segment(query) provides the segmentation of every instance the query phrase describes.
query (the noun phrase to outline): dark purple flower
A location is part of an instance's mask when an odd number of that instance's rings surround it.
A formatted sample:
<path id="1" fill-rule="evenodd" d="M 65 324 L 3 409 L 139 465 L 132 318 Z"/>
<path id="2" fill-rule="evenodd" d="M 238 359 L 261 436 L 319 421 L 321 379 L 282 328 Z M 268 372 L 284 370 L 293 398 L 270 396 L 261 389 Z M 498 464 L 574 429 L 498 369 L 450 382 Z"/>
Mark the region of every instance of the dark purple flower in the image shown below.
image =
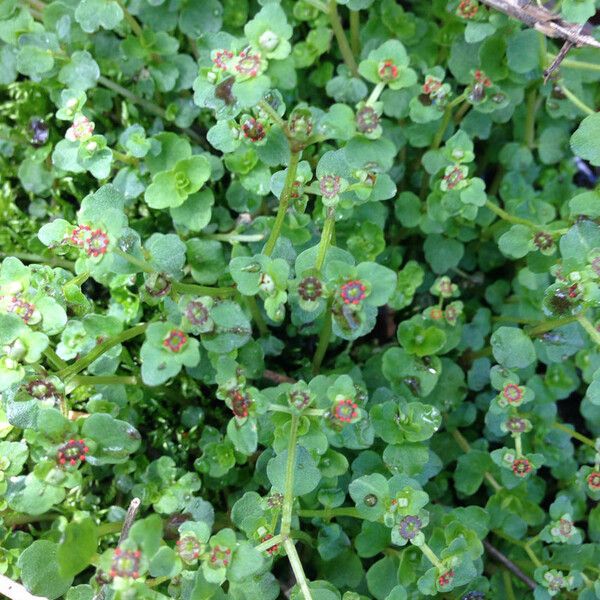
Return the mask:
<path id="1" fill-rule="evenodd" d="M 401 520 L 399 524 L 399 533 L 402 538 L 406 540 L 411 540 L 415 538 L 420 531 L 422 525 L 422 521 L 419 517 L 412 515 L 408 515 Z"/>
<path id="2" fill-rule="evenodd" d="M 31 136 L 30 140 L 33 146 L 40 146 L 44 145 L 47 141 L 49 136 L 49 126 L 42 119 L 38 118 L 32 118 L 29 124 L 29 127 L 31 131 Z"/>

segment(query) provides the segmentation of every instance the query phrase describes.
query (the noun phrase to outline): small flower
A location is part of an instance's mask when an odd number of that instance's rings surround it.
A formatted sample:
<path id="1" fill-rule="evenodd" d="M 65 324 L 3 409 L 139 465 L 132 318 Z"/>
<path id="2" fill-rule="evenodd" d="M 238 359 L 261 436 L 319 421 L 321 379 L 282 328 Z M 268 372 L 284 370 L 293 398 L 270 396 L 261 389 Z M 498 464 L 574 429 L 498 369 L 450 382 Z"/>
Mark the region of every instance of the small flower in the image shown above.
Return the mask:
<path id="1" fill-rule="evenodd" d="M 412 515 L 408 515 L 401 520 L 399 524 L 399 534 L 403 539 L 407 540 L 411 540 L 415 538 L 420 531 L 422 526 L 422 522 L 420 518 L 416 516 Z"/>
<path id="2" fill-rule="evenodd" d="M 588 475 L 586 480 L 588 486 L 590 490 L 595 491 L 600 491 L 600 471 L 594 470 Z"/>
<path id="3" fill-rule="evenodd" d="M 557 537 L 568 538 L 572 537 L 575 532 L 575 528 L 572 521 L 564 517 L 555 522 L 550 532 L 553 536 Z"/>
<path id="4" fill-rule="evenodd" d="M 510 405 L 517 406 L 521 404 L 524 396 L 524 392 L 522 387 L 516 384 L 512 383 L 507 383 L 503 388 L 501 395 L 503 400 Z"/>
<path id="5" fill-rule="evenodd" d="M 182 330 L 174 329 L 169 332 L 167 336 L 163 341 L 163 346 L 169 350 L 173 352 L 178 352 L 184 347 L 188 340 L 186 335 Z"/>
<path id="6" fill-rule="evenodd" d="M 213 55 L 211 59 L 216 68 L 222 70 L 226 70 L 228 67 L 228 62 L 234 57 L 234 53 L 230 51 L 225 49 L 213 51 Z"/>
<path id="7" fill-rule="evenodd" d="M 319 179 L 319 188 L 321 193 L 324 198 L 329 199 L 333 199 L 340 193 L 341 189 L 341 180 L 340 176 L 329 175 L 325 175 Z"/>
<path id="8" fill-rule="evenodd" d="M 91 137 L 95 128 L 95 124 L 82 114 L 75 115 L 72 126 L 67 131 L 64 138 L 71 142 L 80 142 L 85 141 Z"/>
<path id="9" fill-rule="evenodd" d="M 248 77 L 256 77 L 262 69 L 263 66 L 260 53 L 251 53 L 249 49 L 246 49 L 239 53 L 235 66 L 235 71 L 241 75 Z"/>
<path id="10" fill-rule="evenodd" d="M 437 93 L 440 89 L 442 85 L 442 80 L 429 74 L 426 78 L 422 88 L 422 92 L 429 95 Z"/>
<path id="11" fill-rule="evenodd" d="M 109 243 L 109 237 L 102 229 L 96 229 L 89 234 L 85 241 L 85 250 L 87 255 L 91 257 L 96 257 L 106 254 Z"/>
<path id="12" fill-rule="evenodd" d="M 529 423 L 527 420 L 520 417 L 513 416 L 506 421 L 504 425 L 506 429 L 510 432 L 514 434 L 518 434 L 523 433 L 527 431 L 529 427 Z"/>
<path id="13" fill-rule="evenodd" d="M 340 291 L 340 296 L 345 304 L 359 305 L 367 296 L 366 290 L 367 290 L 366 286 L 359 280 L 351 280 L 341 286 Z"/>
<path id="14" fill-rule="evenodd" d="M 75 440 L 77 439 L 69 439 L 67 442 L 60 446 L 57 452 L 57 460 L 60 465 L 66 465 L 75 466 L 86 460 L 86 455 L 90 450 L 83 439 Z"/>
<path id="15" fill-rule="evenodd" d="M 65 240 L 76 246 L 82 248 L 84 247 L 85 242 L 90 234 L 91 230 L 91 227 L 87 225 L 77 225 L 72 231 L 70 236 Z"/>
<path id="16" fill-rule="evenodd" d="M 342 423 L 350 423 L 358 417 L 358 407 L 356 403 L 349 398 L 343 398 L 335 402 L 332 415 L 334 419 Z"/>
<path id="17" fill-rule="evenodd" d="M 300 411 L 306 408 L 312 402 L 312 398 L 309 392 L 303 389 L 297 389 L 290 391 L 288 397 L 288 401 L 290 405 Z"/>
<path id="18" fill-rule="evenodd" d="M 532 470 L 532 466 L 529 460 L 525 458 L 518 458 L 514 460 L 512 466 L 512 470 L 515 475 L 522 478 L 526 477 Z"/>
<path id="19" fill-rule="evenodd" d="M 454 326 L 457 322 L 459 317 L 462 313 L 462 306 L 463 306 L 461 302 L 452 302 L 445 308 L 444 312 L 444 316 L 446 320 L 449 325 Z"/>
<path id="20" fill-rule="evenodd" d="M 289 129 L 292 134 L 298 138 L 307 139 L 311 134 L 313 130 L 313 121 L 312 116 L 309 110 L 305 108 L 296 108 L 292 113 L 289 119 Z"/>
<path id="21" fill-rule="evenodd" d="M 485 595 L 483 592 L 477 591 L 472 591 L 462 596 L 461 600 L 485 600 Z"/>
<path id="22" fill-rule="evenodd" d="M 258 142 L 264 139 L 266 134 L 264 127 L 258 120 L 253 117 L 249 117 L 244 120 L 241 126 L 242 132 L 245 138 L 249 139 L 252 142 Z"/>
<path id="23" fill-rule="evenodd" d="M 378 66 L 378 74 L 382 81 L 387 82 L 395 80 L 398 76 L 399 72 L 398 68 L 391 59 L 386 59 L 388 60 L 381 61 Z"/>
<path id="24" fill-rule="evenodd" d="M 40 146 L 44 145 L 47 141 L 49 136 L 49 126 L 45 122 L 45 121 L 39 118 L 32 118 L 29 124 L 29 128 L 31 131 L 31 136 L 30 141 L 33 146 Z"/>
<path id="25" fill-rule="evenodd" d="M 308 276 L 303 278 L 298 285 L 298 293 L 301 299 L 310 302 L 315 302 L 323 295 L 323 287 L 321 282 L 316 276 Z"/>
<path id="26" fill-rule="evenodd" d="M 458 288 L 456 284 L 452 283 L 451 279 L 447 276 L 443 276 L 435 280 L 434 284 L 430 288 L 431 293 L 437 296 L 441 296 L 443 298 L 450 298 L 456 295 Z"/>
<path id="27" fill-rule="evenodd" d="M 61 396 L 58 392 L 55 386 L 51 381 L 44 379 L 35 379 L 24 386 L 29 395 L 38 400 L 51 403 L 53 406 L 57 400 Z"/>
<path id="28" fill-rule="evenodd" d="M 443 191 L 452 190 L 458 187 L 464 187 L 463 183 L 466 183 L 467 166 L 455 165 L 453 166 L 448 166 L 442 179 L 441 187 Z"/>
<path id="29" fill-rule="evenodd" d="M 274 281 L 272 277 L 267 273 L 261 273 L 259 281 L 259 289 L 267 294 L 272 294 L 276 291 L 276 286 Z"/>
<path id="30" fill-rule="evenodd" d="M 272 509 L 281 507 L 283 503 L 284 499 L 283 494 L 277 492 L 273 492 L 267 499 L 267 506 Z"/>
<path id="31" fill-rule="evenodd" d="M 200 300 L 192 300 L 185 306 L 185 316 L 192 325 L 201 327 L 205 325 L 209 322 L 210 318 L 209 308 Z"/>
<path id="32" fill-rule="evenodd" d="M 249 413 L 249 408 L 252 403 L 252 401 L 248 394 L 243 394 L 238 390 L 233 390 L 230 394 L 231 401 L 232 411 L 236 417 L 242 419 L 248 417 Z"/>
<path id="33" fill-rule="evenodd" d="M 114 551 L 110 573 L 111 577 L 119 577 L 137 579 L 139 576 L 139 572 L 141 553 L 139 550 L 132 551 L 128 550 L 125 551 L 117 547 Z"/>
<path id="34" fill-rule="evenodd" d="M 6 307 L 7 312 L 17 315 L 27 324 L 33 319 L 36 314 L 36 309 L 34 305 L 15 296 L 11 296 Z"/>
<path id="35" fill-rule="evenodd" d="M 444 317 L 444 311 L 438 307 L 436 305 L 435 307 L 431 307 L 426 310 L 425 315 L 428 318 L 432 320 L 437 321 L 442 320 Z"/>
<path id="36" fill-rule="evenodd" d="M 260 36 L 258 41 L 261 48 L 269 52 L 273 51 L 279 44 L 280 38 L 277 34 L 270 30 L 265 30 Z"/>
<path id="37" fill-rule="evenodd" d="M 365 134 L 370 134 L 374 132 L 379 125 L 379 115 L 373 107 L 368 105 L 365 105 L 358 109 L 356 116 L 356 125 L 359 132 Z"/>
<path id="38" fill-rule="evenodd" d="M 274 545 L 270 547 L 265 550 L 266 553 L 271 556 L 275 554 L 279 551 L 279 546 L 278 544 L 274 544 Z M 263 543 L 275 537 L 271 534 L 267 534 L 261 538 L 259 542 Z"/>
<path id="39" fill-rule="evenodd" d="M 481 84 L 485 87 L 487 88 L 491 87 L 492 83 L 491 79 L 485 75 L 487 74 L 481 70 L 476 70 L 474 74 L 474 78 L 476 82 Z"/>
<path id="40" fill-rule="evenodd" d="M 461 1 L 457 9 L 457 15 L 465 19 L 473 19 L 476 15 L 478 11 L 479 7 L 476 0 L 461 0 Z"/>
<path id="41" fill-rule="evenodd" d="M 144 285 L 145 291 L 151 296 L 159 298 L 165 296 L 171 292 L 171 282 L 167 275 L 163 273 L 152 273 L 147 276 Z"/>
<path id="42" fill-rule="evenodd" d="M 438 585 L 441 587 L 445 587 L 450 585 L 455 575 L 455 574 L 454 570 L 450 569 L 438 577 Z"/>
<path id="43" fill-rule="evenodd" d="M 534 234 L 533 241 L 535 245 L 542 253 L 547 252 L 553 251 L 555 246 L 553 238 L 551 234 L 543 231 L 539 231 Z"/>
<path id="44" fill-rule="evenodd" d="M 544 573 L 543 577 L 546 583 L 546 586 L 552 595 L 554 595 L 560 591 L 563 588 L 567 586 L 567 582 L 566 582 L 562 572 L 553 569 Z"/>
<path id="45" fill-rule="evenodd" d="M 209 556 L 209 563 L 211 567 L 218 568 L 223 568 L 228 566 L 230 562 L 231 558 L 231 549 L 222 547 L 218 545 L 213 547 Z"/>
<path id="46" fill-rule="evenodd" d="M 185 533 L 176 543 L 176 549 L 177 553 L 183 562 L 187 564 L 193 564 L 196 562 L 203 550 L 203 546 L 195 535 L 191 533 Z"/>

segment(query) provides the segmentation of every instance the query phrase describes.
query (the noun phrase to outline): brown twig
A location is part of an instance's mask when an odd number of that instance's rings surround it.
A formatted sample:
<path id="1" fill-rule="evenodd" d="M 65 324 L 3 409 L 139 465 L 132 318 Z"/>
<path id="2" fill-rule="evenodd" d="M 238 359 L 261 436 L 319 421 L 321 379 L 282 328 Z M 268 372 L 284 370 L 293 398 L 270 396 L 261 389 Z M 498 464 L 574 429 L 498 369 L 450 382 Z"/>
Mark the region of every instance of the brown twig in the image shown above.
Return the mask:
<path id="1" fill-rule="evenodd" d="M 515 564 L 507 557 L 487 540 L 483 540 L 483 544 L 487 552 L 507 569 L 528 586 L 532 590 L 536 588 L 536 583 L 529 577 Z"/>
<path id="2" fill-rule="evenodd" d="M 126 540 L 137 515 L 141 502 L 140 498 L 134 498 L 131 502 L 124 520 L 119 539 L 118 546 Z M 106 585 L 102 585 L 93 598 L 93 600 L 104 600 L 105 597 Z"/>
<path id="3" fill-rule="evenodd" d="M 590 35 L 582 32 L 585 27 L 565 21 L 548 10 L 532 2 L 523 3 L 519 0 L 480 0 L 483 4 L 519 20 L 548 37 L 563 39 L 578 47 L 583 46 L 589 46 L 600 48 L 600 42 Z"/>
<path id="4" fill-rule="evenodd" d="M 263 373 L 263 377 L 268 380 L 278 384 L 285 383 L 292 383 L 290 384 L 297 383 L 295 379 L 286 375 L 278 373 L 272 370 L 266 369 Z"/>

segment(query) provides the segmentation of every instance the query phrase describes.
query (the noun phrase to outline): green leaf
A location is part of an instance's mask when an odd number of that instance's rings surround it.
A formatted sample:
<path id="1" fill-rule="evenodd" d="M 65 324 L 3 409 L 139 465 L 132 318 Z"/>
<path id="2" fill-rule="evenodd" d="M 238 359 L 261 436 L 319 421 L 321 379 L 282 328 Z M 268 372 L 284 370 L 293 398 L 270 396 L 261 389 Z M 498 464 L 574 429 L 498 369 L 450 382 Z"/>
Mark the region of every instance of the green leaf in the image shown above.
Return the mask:
<path id="1" fill-rule="evenodd" d="M 383 475 L 376 473 L 377 474 L 366 475 L 352 481 L 349 486 L 348 490 L 356 506 L 358 512 L 361 517 L 370 521 L 378 521 L 383 515 L 386 510 L 386 503 L 389 498 L 389 491 L 387 479 Z"/>
<path id="2" fill-rule="evenodd" d="M 49 600 L 53 600 L 65 594 L 74 579 L 70 576 L 64 576 L 60 574 L 60 567 L 57 556 L 58 552 L 58 544 L 47 540 L 36 540 L 27 548 L 23 551 L 18 560 L 18 566 L 21 570 L 21 579 L 27 590 L 34 595 L 44 596 Z"/>
<path id="3" fill-rule="evenodd" d="M 118 2 L 114 0 L 81 0 L 78 4 L 75 13 L 75 18 L 85 33 L 92 33 L 101 28 L 109 30 L 113 29 L 124 19 L 124 14 Z"/>
<path id="4" fill-rule="evenodd" d="M 57 554 L 57 559 L 60 571 L 60 575 L 66 578 L 75 576 L 89 566 L 91 560 L 96 552 L 98 539 L 97 532 L 97 528 L 94 522 L 91 518 L 86 518 L 80 521 L 74 521 L 68 524 L 58 545 Z"/>
<path id="5" fill-rule="evenodd" d="M 293 480 L 293 496 L 301 496 L 309 493 L 317 487 L 321 478 L 321 474 L 314 460 L 307 450 L 302 446 L 297 446 L 295 460 L 292 466 Z M 267 467 L 267 474 L 272 485 L 275 489 L 281 493 L 285 492 L 287 472 L 287 465 L 288 451 L 286 450 L 269 460 Z"/>
<path id="6" fill-rule="evenodd" d="M 498 328 L 491 336 L 491 342 L 494 358 L 503 366 L 510 369 L 519 369 L 527 367 L 536 360 L 536 355 L 533 343 L 526 333 L 520 329 L 512 327 L 507 327 L 503 326 Z"/>
<path id="7" fill-rule="evenodd" d="M 92 453 L 88 456 L 88 462 L 95 465 L 118 464 L 127 461 L 128 457 L 139 448 L 141 437 L 138 431 L 131 425 L 124 421 L 116 419 L 107 414 L 98 413 L 92 415 L 85 420 L 81 431 L 83 438 L 89 438 L 95 442 L 96 446 Z"/>
<path id="8" fill-rule="evenodd" d="M 595 166 L 600 166 L 600 145 L 598 141 L 600 138 L 600 114 L 596 113 L 586 117 L 579 125 L 577 129 L 572 135 L 570 141 L 571 147 L 574 154 L 588 161 Z"/>

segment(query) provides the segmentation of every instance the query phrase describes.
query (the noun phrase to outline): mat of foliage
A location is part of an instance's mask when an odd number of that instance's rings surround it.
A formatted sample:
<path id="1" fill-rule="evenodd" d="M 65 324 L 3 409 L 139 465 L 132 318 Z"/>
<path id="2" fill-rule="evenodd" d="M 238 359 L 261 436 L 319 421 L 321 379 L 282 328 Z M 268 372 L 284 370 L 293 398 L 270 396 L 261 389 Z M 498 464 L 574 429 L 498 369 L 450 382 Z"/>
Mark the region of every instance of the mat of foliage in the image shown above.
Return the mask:
<path id="1" fill-rule="evenodd" d="M 596 166 L 600 166 L 599 50 L 572 49 L 547 83 L 543 76 L 562 44 L 475 1 L 269 0 L 0 0 L 0 51 L 0 591 L 12 598 L 238 600 L 409 600 L 431 596 L 451 599 L 600 598 L 600 221 Z M 581 25 L 595 12 L 595 0 L 562 0 L 562 17 Z"/>

